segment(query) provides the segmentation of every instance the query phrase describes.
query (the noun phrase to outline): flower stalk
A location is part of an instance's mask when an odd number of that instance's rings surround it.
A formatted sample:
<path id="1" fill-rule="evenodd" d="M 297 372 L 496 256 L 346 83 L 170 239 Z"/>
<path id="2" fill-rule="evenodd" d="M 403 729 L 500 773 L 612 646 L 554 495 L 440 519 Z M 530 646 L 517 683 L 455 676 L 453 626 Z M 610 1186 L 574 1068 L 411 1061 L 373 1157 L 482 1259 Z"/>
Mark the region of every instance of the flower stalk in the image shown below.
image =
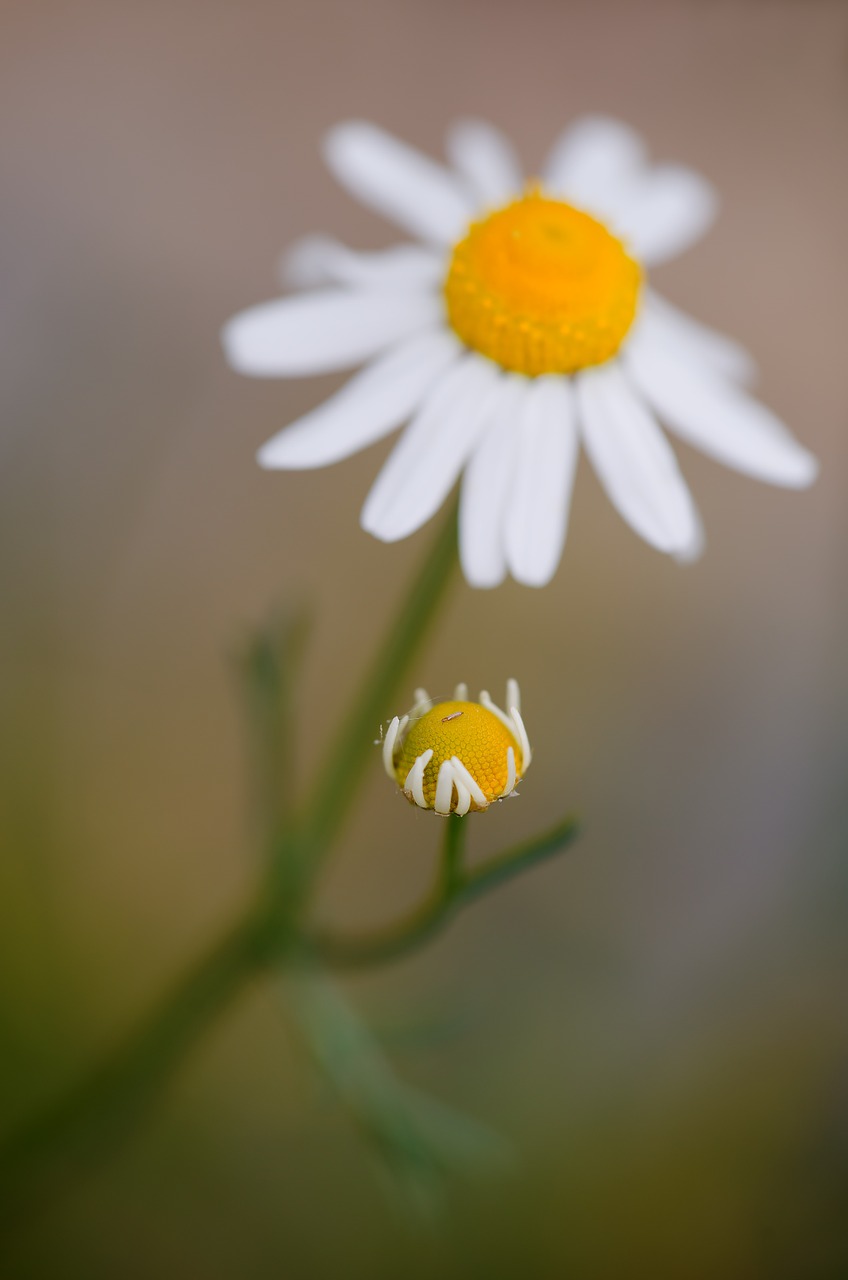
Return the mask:
<path id="1" fill-rule="evenodd" d="M 314 876 L 339 829 L 356 794 L 362 775 L 371 760 L 363 745 L 373 740 L 374 727 L 383 721 L 402 678 L 426 638 L 457 567 L 457 505 L 455 501 L 447 513 L 429 555 L 407 593 L 394 625 L 387 634 L 336 741 L 306 811 L 308 815 L 303 826 L 301 854 L 310 877 Z"/>

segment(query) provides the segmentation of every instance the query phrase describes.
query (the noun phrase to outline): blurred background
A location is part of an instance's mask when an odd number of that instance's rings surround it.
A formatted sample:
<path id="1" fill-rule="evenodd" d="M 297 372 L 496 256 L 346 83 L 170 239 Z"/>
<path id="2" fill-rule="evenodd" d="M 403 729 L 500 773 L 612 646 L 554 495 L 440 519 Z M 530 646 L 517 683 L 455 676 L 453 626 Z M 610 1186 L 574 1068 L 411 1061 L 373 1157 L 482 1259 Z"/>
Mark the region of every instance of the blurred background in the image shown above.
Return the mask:
<path id="1" fill-rule="evenodd" d="M 472 822 L 475 859 L 579 810 L 586 833 L 565 856 L 475 907 L 425 952 L 345 985 L 403 1077 L 504 1134 L 515 1155 L 506 1172 L 453 1184 L 441 1222 L 424 1228 L 400 1213 L 349 1119 L 310 1074 L 277 994 L 260 985 L 218 1023 L 129 1146 L 14 1240 L 4 1276 L 256 1280 L 272 1277 L 832 1277 L 847 1275 L 848 1109 L 845 588 L 848 7 L 822 0 L 557 3 L 553 0 L 191 0 L 5 4 L 0 72 L 0 388 L 0 556 L 2 723 L 0 906 L 2 1130 L 35 1111 L 121 1035 L 246 900 L 256 867 L 245 824 L 247 776 L 234 656 L 276 603 L 305 601 L 315 622 L 299 689 L 298 783 L 305 786 L 433 530 L 387 548 L 358 530 L 358 509 L 389 443 L 323 472 L 263 474 L 253 462 L 257 446 L 343 380 L 247 381 L 225 368 L 217 333 L 228 315 L 276 293 L 275 261 L 294 236 L 319 229 L 361 248 L 393 243 L 396 234 L 334 186 L 319 157 L 323 131 L 344 116 L 369 117 L 435 155 L 453 117 L 478 114 L 506 129 L 532 172 L 564 123 L 585 110 L 617 114 L 645 133 L 655 157 L 688 162 L 716 182 L 723 212 L 706 241 L 655 276 L 670 300 L 741 339 L 761 362 L 760 394 L 823 461 L 820 482 L 801 495 L 760 486 L 678 446 L 709 535 L 705 558 L 685 570 L 647 548 L 618 519 L 583 461 L 565 558 L 551 588 L 473 592 L 459 582 L 411 681 L 443 694 L 460 678 L 499 694 L 508 675 L 519 677 L 536 758 L 519 799 Z M 429 883 L 438 831 L 388 786 L 376 757 L 322 890 L 322 920 L 365 929 L 405 911 Z"/>

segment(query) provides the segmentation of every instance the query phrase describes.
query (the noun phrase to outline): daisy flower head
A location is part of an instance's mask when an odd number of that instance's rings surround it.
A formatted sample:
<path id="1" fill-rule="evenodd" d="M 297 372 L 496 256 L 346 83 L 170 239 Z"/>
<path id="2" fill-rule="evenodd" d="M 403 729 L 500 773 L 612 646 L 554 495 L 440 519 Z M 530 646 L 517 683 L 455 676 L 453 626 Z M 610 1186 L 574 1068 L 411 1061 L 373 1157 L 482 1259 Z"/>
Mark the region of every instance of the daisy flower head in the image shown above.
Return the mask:
<path id="1" fill-rule="evenodd" d="M 592 116 L 575 122 L 556 142 L 536 182 L 526 183 L 508 140 L 486 123 L 466 121 L 450 129 L 446 168 L 366 122 L 344 122 L 329 133 L 324 151 L 330 168 L 350 192 L 418 240 L 370 253 L 356 252 L 327 237 L 310 237 L 296 245 L 284 261 L 286 280 L 302 292 L 239 313 L 224 329 L 225 350 L 236 370 L 259 376 L 301 376 L 365 365 L 338 393 L 264 444 L 258 459 L 265 468 L 308 469 L 342 460 L 408 423 L 365 500 L 361 525 L 376 537 L 391 542 L 411 534 L 434 514 L 461 475 L 459 549 L 465 575 L 472 586 L 494 587 L 509 574 L 526 585 L 544 586 L 555 573 L 565 541 L 573 481 L 581 443 L 614 507 L 651 546 L 685 560 L 698 554 L 702 539 L 698 513 L 662 427 L 732 468 L 772 484 L 802 488 L 814 479 L 818 464 L 773 413 L 746 393 L 753 362 L 736 343 L 680 312 L 648 286 L 647 270 L 689 247 L 713 221 L 716 199 L 705 179 L 677 164 L 650 165 L 640 137 L 617 121 Z"/>
<path id="2" fill-rule="evenodd" d="M 477 702 L 469 701 L 467 685 L 458 684 L 452 699 L 434 702 L 422 688 L 415 691 L 413 706 L 407 716 L 392 718 L 382 743 L 383 764 L 389 777 L 398 783 L 409 802 L 444 816 L 454 812 L 461 817 L 473 810 L 485 810 L 492 802 L 513 795 L 531 760 L 531 750 L 520 711 L 520 693 L 516 680 L 507 681 L 505 712 L 495 705 L 486 691 L 482 691 Z"/>

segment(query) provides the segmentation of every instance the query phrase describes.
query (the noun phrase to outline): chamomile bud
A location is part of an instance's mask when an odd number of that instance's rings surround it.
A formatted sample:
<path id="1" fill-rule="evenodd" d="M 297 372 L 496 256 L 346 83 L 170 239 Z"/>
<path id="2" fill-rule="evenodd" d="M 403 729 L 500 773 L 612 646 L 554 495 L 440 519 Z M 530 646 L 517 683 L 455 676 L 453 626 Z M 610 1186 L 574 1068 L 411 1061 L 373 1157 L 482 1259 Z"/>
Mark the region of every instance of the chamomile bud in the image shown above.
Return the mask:
<path id="1" fill-rule="evenodd" d="M 486 691 L 482 691 L 477 702 L 469 701 L 466 685 L 458 685 L 451 700 L 433 702 L 422 688 L 415 691 L 414 705 L 408 715 L 392 719 L 382 743 L 384 766 L 389 777 L 396 781 L 411 804 L 445 815 L 455 812 L 459 816 L 486 809 L 492 803 L 513 794 L 531 761 L 531 750 L 520 711 L 520 696 L 516 680 L 507 682 L 506 711 L 495 705 Z"/>

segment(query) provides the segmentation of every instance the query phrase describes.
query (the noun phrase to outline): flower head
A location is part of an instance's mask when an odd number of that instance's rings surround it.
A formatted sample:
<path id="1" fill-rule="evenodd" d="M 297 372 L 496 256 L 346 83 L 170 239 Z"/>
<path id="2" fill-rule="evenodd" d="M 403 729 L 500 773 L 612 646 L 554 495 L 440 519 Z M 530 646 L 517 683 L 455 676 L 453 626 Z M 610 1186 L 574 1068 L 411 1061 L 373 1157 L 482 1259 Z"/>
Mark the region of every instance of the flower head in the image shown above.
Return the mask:
<path id="1" fill-rule="evenodd" d="M 423 689 L 416 690 L 414 704 L 408 715 L 393 718 L 383 740 L 383 761 L 387 774 L 399 784 L 410 803 L 446 816 L 452 811 L 461 816 L 473 810 L 485 810 L 491 803 L 513 794 L 531 761 L 531 750 L 520 712 L 520 696 L 517 681 L 507 681 L 507 713 L 497 707 L 483 690 L 477 703 L 469 701 L 467 686 L 458 684 L 453 699 L 434 703 Z"/>
<path id="2" fill-rule="evenodd" d="M 536 184 L 526 185 L 508 141 L 487 124 L 466 121 L 450 130 L 447 147 L 451 168 L 444 168 L 368 123 L 346 122 L 329 133 L 325 153 L 331 169 L 352 193 L 421 240 L 375 253 L 357 253 L 326 237 L 311 237 L 294 247 L 285 264 L 288 282 L 309 291 L 244 311 L 229 323 L 223 336 L 230 361 L 243 373 L 293 377 L 367 364 L 338 394 L 270 440 L 258 454 L 263 467 L 287 469 L 312 468 L 343 459 L 410 422 L 367 497 L 362 514 L 363 528 L 387 542 L 407 536 L 433 515 L 461 474 L 460 555 L 470 584 L 493 587 L 509 573 L 526 585 L 544 585 L 554 574 L 565 542 L 573 480 L 581 443 L 619 514 L 652 546 L 683 559 L 697 555 L 702 539 L 699 515 L 658 418 L 676 435 L 727 465 L 772 484 L 802 488 L 816 476 L 817 463 L 772 413 L 745 393 L 753 363 L 735 343 L 676 310 L 647 285 L 647 270 L 693 244 L 712 221 L 716 200 L 707 182 L 681 165 L 649 165 L 641 139 L 624 125 L 604 118 L 585 118 L 557 141 Z"/>

